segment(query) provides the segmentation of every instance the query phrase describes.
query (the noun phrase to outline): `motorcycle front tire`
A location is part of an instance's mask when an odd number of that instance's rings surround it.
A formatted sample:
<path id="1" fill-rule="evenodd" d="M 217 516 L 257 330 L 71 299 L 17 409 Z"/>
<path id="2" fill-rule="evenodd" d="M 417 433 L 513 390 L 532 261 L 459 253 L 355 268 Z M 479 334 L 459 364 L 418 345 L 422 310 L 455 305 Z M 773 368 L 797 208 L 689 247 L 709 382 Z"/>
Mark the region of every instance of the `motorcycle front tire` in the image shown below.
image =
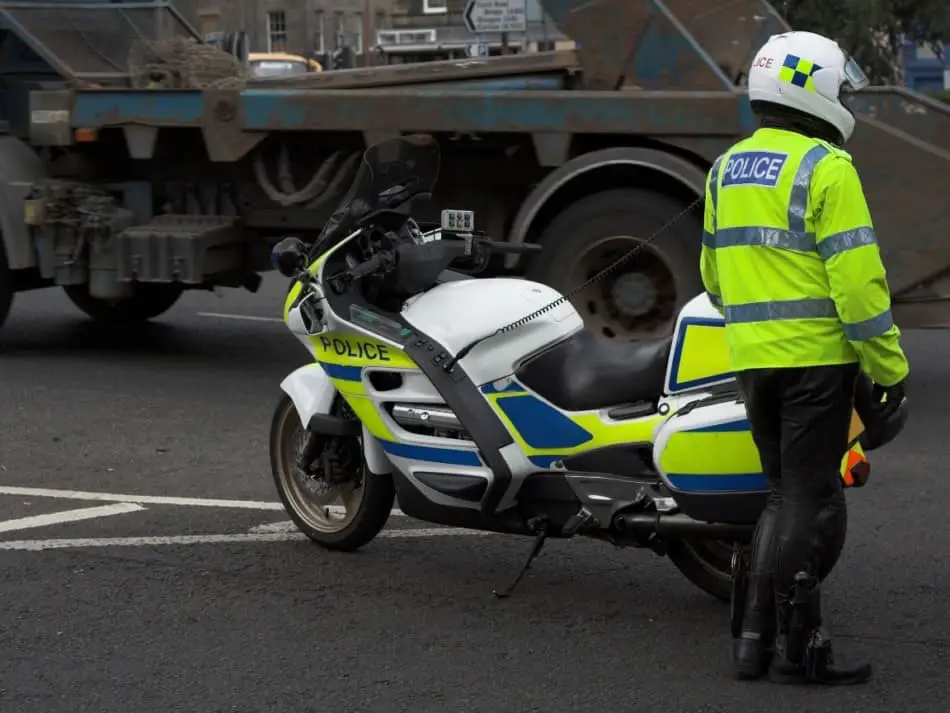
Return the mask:
<path id="1" fill-rule="evenodd" d="M 295 475 L 289 469 L 296 459 L 296 452 L 289 454 L 288 449 L 301 435 L 303 428 L 292 400 L 285 394 L 278 403 L 272 421 L 270 437 L 270 458 L 272 473 L 278 494 L 286 512 L 299 530 L 314 542 L 326 549 L 340 551 L 355 551 L 372 541 L 384 527 L 395 503 L 394 484 L 391 475 L 378 475 L 369 472 L 360 454 L 360 462 L 363 469 L 361 480 L 361 492 L 356 510 L 346 523 L 336 530 L 319 521 L 314 512 L 320 508 L 304 501 L 305 496 L 294 483 Z M 358 444 L 361 455 L 363 445 Z"/>

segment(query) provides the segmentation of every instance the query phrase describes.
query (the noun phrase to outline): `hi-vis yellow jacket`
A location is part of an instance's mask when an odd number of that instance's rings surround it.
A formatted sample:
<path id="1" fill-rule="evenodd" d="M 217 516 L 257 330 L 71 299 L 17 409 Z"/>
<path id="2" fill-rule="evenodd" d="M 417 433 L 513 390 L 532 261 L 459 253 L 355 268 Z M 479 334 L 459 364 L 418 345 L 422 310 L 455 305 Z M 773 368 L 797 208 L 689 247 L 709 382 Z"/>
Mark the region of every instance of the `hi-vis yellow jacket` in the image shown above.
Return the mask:
<path id="1" fill-rule="evenodd" d="M 891 318 L 889 291 L 864 193 L 849 154 L 827 143 L 789 131 L 762 128 L 727 151 L 714 164 L 707 179 L 701 272 L 707 294 L 724 316 L 732 365 L 735 370 L 858 363 L 873 381 L 886 387 L 905 379 L 910 369 L 899 343 L 900 331 Z"/>

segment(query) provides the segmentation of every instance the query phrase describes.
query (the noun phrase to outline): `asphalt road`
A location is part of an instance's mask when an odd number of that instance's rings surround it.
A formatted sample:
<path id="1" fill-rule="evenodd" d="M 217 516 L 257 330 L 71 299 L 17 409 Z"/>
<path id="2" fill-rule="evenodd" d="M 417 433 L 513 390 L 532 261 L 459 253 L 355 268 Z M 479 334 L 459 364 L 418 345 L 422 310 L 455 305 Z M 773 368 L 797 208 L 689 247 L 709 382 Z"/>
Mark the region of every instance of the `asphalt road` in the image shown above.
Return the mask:
<path id="1" fill-rule="evenodd" d="M 914 713 L 950 709 L 948 588 L 950 539 L 945 406 L 950 398 L 950 333 L 911 333 L 905 339 L 913 363 L 912 422 L 904 438 L 877 456 L 870 486 L 851 494 L 851 527 L 846 552 L 827 585 L 827 613 L 841 652 L 869 658 L 878 667 L 872 684 L 852 689 L 807 690 L 731 680 L 726 607 L 695 589 L 666 561 L 646 552 L 617 550 L 598 543 L 552 542 L 511 600 L 495 601 L 489 590 L 512 577 L 531 545 L 526 539 L 467 536 L 394 517 L 383 537 L 355 555 L 328 554 L 285 530 L 268 470 L 267 433 L 280 379 L 308 356 L 277 322 L 230 319 L 219 315 L 277 317 L 284 284 L 274 275 L 260 293 L 190 294 L 173 311 L 145 329 L 121 333 L 95 328 L 55 290 L 19 296 L 0 340 L 0 706 L 3 713 L 307 713 L 311 711 L 446 713 L 547 713 L 600 711 Z M 83 509 L 89 520 L 63 522 L 76 514 Z"/>

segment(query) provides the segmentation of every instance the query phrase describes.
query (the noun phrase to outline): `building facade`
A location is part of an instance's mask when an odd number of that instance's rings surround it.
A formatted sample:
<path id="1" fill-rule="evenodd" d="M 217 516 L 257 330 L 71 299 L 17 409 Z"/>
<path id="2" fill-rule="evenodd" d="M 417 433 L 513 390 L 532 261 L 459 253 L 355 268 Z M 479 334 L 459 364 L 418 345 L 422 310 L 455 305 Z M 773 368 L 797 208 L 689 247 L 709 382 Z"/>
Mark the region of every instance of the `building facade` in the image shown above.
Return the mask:
<path id="1" fill-rule="evenodd" d="M 465 25 L 463 16 L 468 0 L 393 0 L 391 11 L 391 27 L 376 32 L 377 51 L 387 57 L 389 61 L 419 61 L 429 59 L 442 59 L 475 55 L 493 55 L 501 53 L 503 41 L 499 33 L 475 35 Z M 526 32 L 511 34 L 507 39 L 507 47 L 513 52 L 574 47 L 573 43 L 559 31 L 541 9 L 538 0 L 522 0 L 525 4 Z"/>
<path id="2" fill-rule="evenodd" d="M 905 42 L 904 49 L 905 82 L 908 87 L 917 91 L 930 92 L 950 91 L 950 44 L 945 45 L 941 56 L 928 45 L 910 42 Z"/>
<path id="3" fill-rule="evenodd" d="M 364 51 L 364 36 L 375 38 L 376 31 L 390 26 L 392 0 L 268 0 L 177 0 L 174 5 L 194 24 L 200 35 L 205 36 L 220 32 L 243 31 L 247 33 L 250 52 L 286 52 L 303 55 L 323 54 L 343 46 L 350 47 L 357 56 Z"/>

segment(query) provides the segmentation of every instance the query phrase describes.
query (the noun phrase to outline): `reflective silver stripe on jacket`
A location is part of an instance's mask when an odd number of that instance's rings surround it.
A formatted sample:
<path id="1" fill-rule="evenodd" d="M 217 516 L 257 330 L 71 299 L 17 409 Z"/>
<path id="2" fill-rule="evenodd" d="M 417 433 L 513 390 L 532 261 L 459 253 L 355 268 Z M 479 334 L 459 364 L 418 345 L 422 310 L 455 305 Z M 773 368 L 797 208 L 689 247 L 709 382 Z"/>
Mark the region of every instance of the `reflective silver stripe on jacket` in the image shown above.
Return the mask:
<path id="1" fill-rule="evenodd" d="M 724 319 L 729 324 L 749 323 L 793 319 L 839 318 L 834 301 L 829 298 L 810 298 L 802 299 L 749 303 L 737 305 L 728 305 L 724 307 Z M 888 310 L 877 316 L 855 323 L 841 322 L 846 336 L 851 341 L 867 341 L 885 333 L 893 326 L 892 311 Z"/>
<path id="2" fill-rule="evenodd" d="M 748 303 L 736 305 L 725 305 L 724 310 L 724 317 L 728 323 L 745 323 L 794 319 L 827 318 L 838 318 L 835 302 L 829 298 L 811 298 L 790 300 Z"/>
<path id="3" fill-rule="evenodd" d="M 828 236 L 818 244 L 817 249 L 822 259 L 826 261 L 832 257 L 848 250 L 877 243 L 875 231 L 870 227 L 862 227 Z"/>

